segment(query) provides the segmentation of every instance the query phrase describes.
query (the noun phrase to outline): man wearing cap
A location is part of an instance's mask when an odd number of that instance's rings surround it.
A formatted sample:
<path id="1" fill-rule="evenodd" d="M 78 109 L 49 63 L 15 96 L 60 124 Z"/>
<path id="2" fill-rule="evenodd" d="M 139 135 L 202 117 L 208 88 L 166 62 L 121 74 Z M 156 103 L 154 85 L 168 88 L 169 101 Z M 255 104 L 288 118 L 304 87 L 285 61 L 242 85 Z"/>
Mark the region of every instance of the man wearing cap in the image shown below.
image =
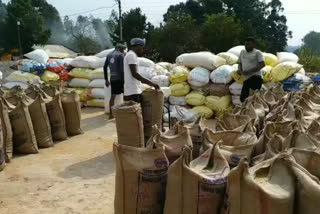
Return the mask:
<path id="1" fill-rule="evenodd" d="M 118 43 L 116 46 L 115 50 L 108 54 L 104 67 L 104 72 L 106 87 L 110 87 L 111 84 L 111 98 L 109 102 L 110 114 L 109 119 L 113 118 L 112 110 L 112 106 L 114 105 L 116 95 L 120 95 L 120 94 L 124 93 L 124 71 L 123 67 L 124 57 L 124 52 L 126 48 L 127 48 L 125 43 Z M 110 69 L 110 80 L 109 82 L 108 73 L 108 66 Z"/>
<path id="2" fill-rule="evenodd" d="M 153 87 L 158 90 L 161 88 L 156 84 L 143 77 L 139 74 L 138 61 L 138 57 L 142 56 L 144 52 L 145 40 L 139 38 L 135 38 L 130 41 L 131 46 L 131 50 L 127 53 L 124 59 L 124 100 L 127 101 L 134 101 L 138 103 L 141 103 L 142 96 L 140 95 L 142 94 L 141 83 L 143 83 Z"/>

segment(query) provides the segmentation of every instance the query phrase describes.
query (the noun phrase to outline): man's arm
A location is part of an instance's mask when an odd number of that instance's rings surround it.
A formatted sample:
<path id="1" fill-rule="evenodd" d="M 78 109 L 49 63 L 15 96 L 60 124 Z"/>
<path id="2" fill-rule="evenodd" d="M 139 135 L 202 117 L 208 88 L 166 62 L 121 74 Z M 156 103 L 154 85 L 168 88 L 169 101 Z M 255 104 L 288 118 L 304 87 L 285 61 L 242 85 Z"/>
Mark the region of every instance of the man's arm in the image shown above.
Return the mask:
<path id="1" fill-rule="evenodd" d="M 253 68 L 243 72 L 244 74 L 249 75 L 255 73 L 259 71 L 265 67 L 265 62 L 263 61 L 261 62 L 259 62 L 257 66 Z"/>
<path id="2" fill-rule="evenodd" d="M 110 83 L 108 77 L 108 69 L 109 63 L 109 59 L 107 56 L 104 67 L 104 71 L 105 83 L 108 88 L 110 85 Z"/>
<path id="3" fill-rule="evenodd" d="M 153 87 L 157 90 L 161 89 L 160 88 L 159 85 L 156 84 L 147 79 L 146 79 L 140 75 L 137 71 L 137 65 L 135 64 L 131 64 L 129 65 L 131 72 L 132 76 L 136 79 L 142 82 L 143 83 Z"/>

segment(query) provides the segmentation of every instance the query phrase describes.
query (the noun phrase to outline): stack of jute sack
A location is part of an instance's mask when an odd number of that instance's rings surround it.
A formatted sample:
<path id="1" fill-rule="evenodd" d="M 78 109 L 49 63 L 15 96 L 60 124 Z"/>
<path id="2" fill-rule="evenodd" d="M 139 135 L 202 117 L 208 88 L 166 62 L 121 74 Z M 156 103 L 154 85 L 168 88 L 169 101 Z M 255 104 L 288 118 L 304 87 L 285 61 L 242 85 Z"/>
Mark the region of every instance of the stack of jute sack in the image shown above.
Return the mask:
<path id="1" fill-rule="evenodd" d="M 43 50 L 35 50 L 25 55 L 26 59 L 20 60 L 16 62 L 12 67 L 15 71 L 7 77 L 6 82 L 3 86 L 5 88 L 10 89 L 16 86 L 19 86 L 25 89 L 31 84 L 40 84 L 44 82 L 48 83 L 52 83 L 62 81 L 69 81 L 69 75 L 67 70 L 67 66 L 69 65 L 70 60 L 66 59 L 49 59 L 49 55 Z"/>
<path id="2" fill-rule="evenodd" d="M 48 148 L 53 146 L 55 141 L 60 141 L 65 140 L 70 136 L 78 135 L 82 133 L 81 126 L 81 113 L 79 96 L 74 92 L 70 92 L 66 90 L 58 90 L 55 86 L 45 85 L 41 87 L 35 85 L 31 85 L 25 91 L 18 86 L 14 87 L 9 91 L 1 91 L 0 102 L 0 114 L 2 129 L 1 137 L 4 138 L 0 145 L 0 165 L 4 166 L 5 162 L 8 163 L 14 154 L 32 154 L 39 153 L 39 148 Z"/>
<path id="3" fill-rule="evenodd" d="M 155 126 L 152 135 L 144 148 L 135 148 L 130 138 L 125 146 L 119 142 L 114 145 L 114 152 L 116 160 L 116 185 L 115 214 L 129 213 L 133 210 L 150 213 L 181 214 L 211 213 L 224 214 L 268 214 L 281 213 L 292 214 L 296 213 L 312 214 L 320 212 L 320 174 L 318 169 L 320 165 L 320 145 L 319 141 L 320 119 L 320 88 L 316 86 L 310 86 L 304 90 L 296 93 L 286 93 L 280 85 L 251 95 L 246 102 L 229 113 L 225 113 L 213 123 L 202 119 L 190 124 L 184 124 L 180 122 L 167 132 L 163 133 Z"/>
<path id="4" fill-rule="evenodd" d="M 77 92 L 80 96 L 82 101 L 88 106 L 99 107 L 104 107 L 104 85 L 105 85 L 103 68 L 106 58 L 100 58 L 96 56 L 79 56 L 70 62 L 70 66 L 74 67 L 69 74 L 72 78 L 73 77 L 69 83 L 69 87 L 76 88 L 78 89 Z"/>

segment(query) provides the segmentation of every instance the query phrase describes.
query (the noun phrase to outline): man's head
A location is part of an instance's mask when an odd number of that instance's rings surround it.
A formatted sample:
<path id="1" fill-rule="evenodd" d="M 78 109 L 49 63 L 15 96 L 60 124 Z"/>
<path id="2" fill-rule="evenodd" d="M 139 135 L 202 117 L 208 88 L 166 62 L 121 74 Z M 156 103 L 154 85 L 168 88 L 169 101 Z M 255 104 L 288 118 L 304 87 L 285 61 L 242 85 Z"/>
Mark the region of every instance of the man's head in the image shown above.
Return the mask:
<path id="1" fill-rule="evenodd" d="M 122 53 L 124 53 L 125 49 L 126 51 L 127 46 L 126 42 L 120 41 L 122 42 L 117 43 L 116 48 L 118 50 Z"/>
<path id="2" fill-rule="evenodd" d="M 245 42 L 245 47 L 247 52 L 251 52 L 256 46 L 256 40 L 252 37 L 250 37 L 246 39 Z"/>
<path id="3" fill-rule="evenodd" d="M 131 46 L 133 51 L 140 57 L 144 54 L 144 47 L 146 42 L 145 39 L 137 38 L 135 38 L 131 40 L 130 43 Z"/>

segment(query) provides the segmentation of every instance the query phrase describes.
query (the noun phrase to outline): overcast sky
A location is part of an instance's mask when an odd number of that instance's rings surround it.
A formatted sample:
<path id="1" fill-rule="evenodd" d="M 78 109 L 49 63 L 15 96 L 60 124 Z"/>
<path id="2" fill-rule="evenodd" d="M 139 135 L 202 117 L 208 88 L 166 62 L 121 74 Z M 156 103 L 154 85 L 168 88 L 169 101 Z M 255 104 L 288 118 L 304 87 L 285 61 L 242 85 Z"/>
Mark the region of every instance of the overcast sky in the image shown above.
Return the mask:
<path id="1" fill-rule="evenodd" d="M 293 31 L 293 38 L 289 41 L 289 45 L 297 45 L 301 44 L 301 40 L 305 34 L 312 30 L 319 31 L 320 33 L 320 0 L 281 0 L 285 9 L 285 14 L 288 20 L 288 25 L 291 31 Z M 170 5 L 176 4 L 180 2 L 184 2 L 186 0 L 122 0 L 123 7 L 124 11 L 130 10 L 131 8 L 140 7 L 147 16 L 149 21 L 154 24 L 159 24 L 162 20 L 162 16 Z M 60 12 L 61 16 L 73 14 L 96 9 L 100 7 L 112 7 L 117 10 L 114 0 L 46 0 L 55 6 Z M 91 14 L 104 19 L 109 17 L 112 9 L 104 9 L 82 14 L 87 15 Z M 8 0 L 3 1 L 8 3 Z"/>

